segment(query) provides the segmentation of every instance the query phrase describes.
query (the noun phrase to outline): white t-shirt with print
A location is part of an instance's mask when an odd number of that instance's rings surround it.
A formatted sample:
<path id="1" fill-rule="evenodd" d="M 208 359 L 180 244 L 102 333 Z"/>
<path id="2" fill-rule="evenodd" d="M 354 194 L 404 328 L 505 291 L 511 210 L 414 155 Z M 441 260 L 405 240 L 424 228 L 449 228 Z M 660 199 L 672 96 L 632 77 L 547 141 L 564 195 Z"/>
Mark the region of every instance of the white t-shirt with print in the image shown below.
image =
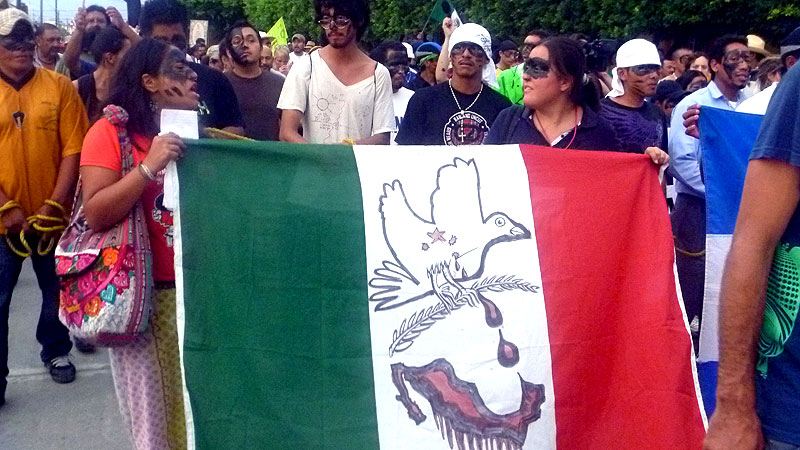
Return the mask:
<path id="1" fill-rule="evenodd" d="M 339 143 L 346 139 L 355 140 L 395 130 L 390 73 L 384 66 L 377 64 L 374 75 L 349 86 L 344 85 L 334 74 L 316 50 L 307 58 L 300 59 L 292 67 L 284 84 L 277 107 L 282 110 L 296 110 L 303 113 L 303 137 L 310 143 Z"/>
<path id="2" fill-rule="evenodd" d="M 395 129 L 392 131 L 390 143 L 392 145 L 397 145 L 395 138 L 399 129 L 406 111 L 408 103 L 415 92 L 402 86 L 398 91 L 392 94 L 393 105 L 395 121 Z"/>

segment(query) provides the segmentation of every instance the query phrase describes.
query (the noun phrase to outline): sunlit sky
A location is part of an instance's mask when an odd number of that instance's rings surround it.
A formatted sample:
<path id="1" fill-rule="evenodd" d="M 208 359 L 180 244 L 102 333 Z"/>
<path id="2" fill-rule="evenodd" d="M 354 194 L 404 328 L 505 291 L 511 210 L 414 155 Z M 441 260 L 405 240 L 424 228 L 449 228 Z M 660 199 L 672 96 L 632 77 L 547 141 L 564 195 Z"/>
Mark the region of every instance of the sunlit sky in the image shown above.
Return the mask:
<path id="1" fill-rule="evenodd" d="M 28 4 L 29 12 L 32 19 L 38 22 L 40 19 L 40 11 L 43 11 L 43 20 L 46 22 L 55 22 L 56 16 L 56 8 L 59 10 L 58 17 L 60 22 L 67 22 L 71 21 L 79 7 L 94 4 L 98 4 L 105 7 L 113 6 L 119 10 L 123 17 L 127 19 L 127 6 L 124 0 L 84 0 L 53 0 L 41 0 L 42 4 L 40 8 L 40 0 L 23 0 L 23 2 Z M 9 0 L 9 3 L 15 6 L 17 0 Z"/>

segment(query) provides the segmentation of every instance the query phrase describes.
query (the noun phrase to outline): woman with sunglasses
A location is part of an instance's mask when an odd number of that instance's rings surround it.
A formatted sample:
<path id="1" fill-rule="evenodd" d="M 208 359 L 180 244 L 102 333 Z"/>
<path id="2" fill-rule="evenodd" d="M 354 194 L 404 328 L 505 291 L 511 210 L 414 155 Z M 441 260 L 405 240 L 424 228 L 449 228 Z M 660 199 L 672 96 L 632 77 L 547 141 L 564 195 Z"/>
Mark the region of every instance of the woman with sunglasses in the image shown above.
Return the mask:
<path id="1" fill-rule="evenodd" d="M 563 37 L 549 38 L 532 50 L 524 68 L 523 79 L 523 105 L 513 105 L 500 113 L 490 131 L 485 144 L 523 143 L 569 149 L 600 150 L 618 151 L 623 150 L 611 126 L 592 109 L 598 105 L 598 95 L 594 85 L 586 77 L 586 60 L 582 49 L 576 41 Z"/>

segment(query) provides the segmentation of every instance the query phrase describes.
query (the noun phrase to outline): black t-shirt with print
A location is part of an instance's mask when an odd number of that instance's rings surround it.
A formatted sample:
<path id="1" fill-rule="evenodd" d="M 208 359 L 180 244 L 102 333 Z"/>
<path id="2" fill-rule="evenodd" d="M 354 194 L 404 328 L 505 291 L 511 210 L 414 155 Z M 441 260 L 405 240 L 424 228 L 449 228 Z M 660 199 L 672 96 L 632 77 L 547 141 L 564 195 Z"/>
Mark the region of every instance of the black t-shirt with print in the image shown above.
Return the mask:
<path id="1" fill-rule="evenodd" d="M 621 105 L 609 98 L 604 98 L 601 102 L 601 107 L 599 113 L 614 129 L 617 137 L 625 150 L 635 152 L 642 152 L 649 147 L 657 147 L 668 152 L 667 120 L 663 112 L 654 104 L 646 102 L 640 107 L 636 108 Z"/>
<path id="2" fill-rule="evenodd" d="M 188 65 L 198 74 L 197 89 L 200 97 L 198 106 L 199 118 L 199 124 L 201 128 L 210 127 L 220 129 L 227 127 L 245 127 L 235 92 L 229 80 L 221 72 L 196 63 L 189 62 Z"/>
<path id="3" fill-rule="evenodd" d="M 416 91 L 409 101 L 405 116 L 395 141 L 401 145 L 481 145 L 500 111 L 511 105 L 509 101 L 485 84 L 480 94 L 466 95 L 451 89 L 449 83 L 441 83 L 434 86 Z M 468 110 L 460 110 L 453 97 L 453 91 L 462 109 Z"/>

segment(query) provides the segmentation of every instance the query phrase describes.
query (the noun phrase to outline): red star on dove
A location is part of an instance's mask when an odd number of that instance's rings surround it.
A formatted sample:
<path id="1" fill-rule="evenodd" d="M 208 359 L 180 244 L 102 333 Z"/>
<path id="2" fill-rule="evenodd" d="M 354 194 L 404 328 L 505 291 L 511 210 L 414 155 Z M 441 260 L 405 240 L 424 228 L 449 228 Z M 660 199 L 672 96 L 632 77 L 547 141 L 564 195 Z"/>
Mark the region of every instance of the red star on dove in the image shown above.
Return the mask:
<path id="1" fill-rule="evenodd" d="M 428 232 L 427 234 L 432 240 L 431 244 L 432 244 L 438 241 L 445 242 L 444 235 L 445 231 L 439 231 L 437 226 L 433 232 Z"/>

